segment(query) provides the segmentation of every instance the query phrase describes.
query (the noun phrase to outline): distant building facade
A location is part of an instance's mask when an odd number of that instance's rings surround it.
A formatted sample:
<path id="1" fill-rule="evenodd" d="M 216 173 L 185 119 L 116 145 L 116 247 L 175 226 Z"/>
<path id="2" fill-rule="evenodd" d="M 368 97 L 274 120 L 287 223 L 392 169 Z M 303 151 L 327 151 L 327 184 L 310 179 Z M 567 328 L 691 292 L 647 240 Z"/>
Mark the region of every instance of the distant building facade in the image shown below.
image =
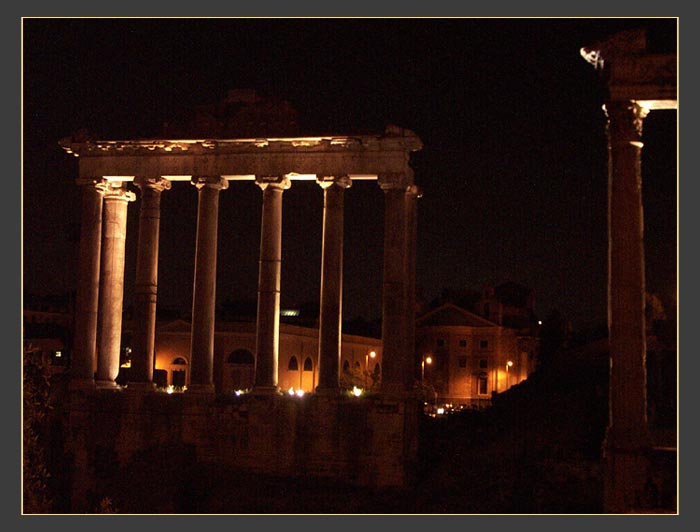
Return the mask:
<path id="1" fill-rule="evenodd" d="M 217 321 L 214 340 L 214 354 L 213 379 L 217 392 L 247 391 L 253 387 L 255 372 L 256 333 L 254 321 Z M 282 322 L 280 326 L 278 385 L 282 391 L 312 393 L 318 384 L 319 375 L 318 354 L 318 328 L 291 324 Z M 184 320 L 175 320 L 160 325 L 156 331 L 154 380 L 159 387 L 173 386 L 176 390 L 190 385 L 190 358 L 191 324 Z M 340 382 L 342 387 L 350 390 L 355 387 L 368 391 L 377 391 L 381 377 L 382 355 L 382 343 L 380 339 L 353 335 L 343 334 L 340 365 Z M 128 358 L 122 362 L 120 381 L 128 380 Z"/>
<path id="2" fill-rule="evenodd" d="M 534 312 L 534 298 L 530 290 L 511 282 L 494 287 L 486 287 L 475 305 L 476 313 L 448 301 L 419 317 L 416 324 L 416 354 L 420 368 L 420 382 L 428 397 L 440 404 L 451 404 L 455 407 L 484 407 L 490 405 L 493 394 L 501 393 L 526 379 L 536 368 L 538 350 L 537 323 Z"/>

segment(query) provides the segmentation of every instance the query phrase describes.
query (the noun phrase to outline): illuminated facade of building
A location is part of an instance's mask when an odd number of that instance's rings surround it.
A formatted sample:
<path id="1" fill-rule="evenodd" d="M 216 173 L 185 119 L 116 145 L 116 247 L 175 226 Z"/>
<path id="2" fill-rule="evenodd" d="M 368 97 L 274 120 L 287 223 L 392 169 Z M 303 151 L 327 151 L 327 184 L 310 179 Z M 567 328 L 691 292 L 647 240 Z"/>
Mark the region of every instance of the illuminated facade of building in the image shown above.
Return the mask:
<path id="1" fill-rule="evenodd" d="M 252 389 L 254 384 L 256 335 L 254 322 L 235 321 L 229 322 L 217 322 L 214 340 L 214 384 L 218 392 L 230 393 Z M 309 393 L 314 391 L 319 382 L 318 345 L 318 328 L 280 323 L 278 382 L 279 390 Z M 155 345 L 155 365 L 154 380 L 160 388 L 171 386 L 178 391 L 191 383 L 190 360 L 191 324 L 184 320 L 176 320 L 161 325 L 157 330 Z M 350 390 L 354 387 L 369 391 L 377 391 L 381 376 L 382 344 L 380 339 L 354 335 L 342 334 L 340 383 L 343 388 Z"/>
<path id="2" fill-rule="evenodd" d="M 421 367 L 421 379 L 428 396 L 433 393 L 438 404 L 448 403 L 456 407 L 478 407 L 490 405 L 492 394 L 502 392 L 526 379 L 535 369 L 537 345 L 536 337 L 496 323 L 451 303 L 447 303 L 419 317 L 416 327 L 416 348 Z"/>

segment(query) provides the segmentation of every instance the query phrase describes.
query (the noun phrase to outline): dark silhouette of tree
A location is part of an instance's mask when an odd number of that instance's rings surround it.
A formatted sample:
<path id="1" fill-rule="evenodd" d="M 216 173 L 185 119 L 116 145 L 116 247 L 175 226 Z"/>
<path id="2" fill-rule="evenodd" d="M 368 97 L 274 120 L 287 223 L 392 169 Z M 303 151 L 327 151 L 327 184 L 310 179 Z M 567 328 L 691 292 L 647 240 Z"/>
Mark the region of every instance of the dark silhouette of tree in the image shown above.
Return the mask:
<path id="1" fill-rule="evenodd" d="M 41 360 L 31 353 L 29 349 L 25 349 L 23 371 L 23 513 L 29 514 L 50 513 L 52 508 L 52 500 L 48 487 L 49 473 L 46 466 L 45 440 L 49 409 L 49 378 L 47 370 Z"/>
<path id="2" fill-rule="evenodd" d="M 538 368 L 550 367 L 556 361 L 561 350 L 568 346 L 569 332 L 568 323 L 557 308 L 551 310 L 544 320 L 540 332 L 540 349 L 538 359 Z"/>

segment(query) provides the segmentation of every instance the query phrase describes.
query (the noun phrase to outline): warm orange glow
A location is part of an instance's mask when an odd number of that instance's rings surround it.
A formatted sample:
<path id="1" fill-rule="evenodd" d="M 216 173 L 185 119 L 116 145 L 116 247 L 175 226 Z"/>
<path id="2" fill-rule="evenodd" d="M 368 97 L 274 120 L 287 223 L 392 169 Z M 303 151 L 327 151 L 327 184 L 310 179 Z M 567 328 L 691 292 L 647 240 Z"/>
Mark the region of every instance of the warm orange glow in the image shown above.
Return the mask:
<path id="1" fill-rule="evenodd" d="M 376 353 L 375 351 L 371 351 L 369 354 L 370 358 L 374 358 L 376 357 Z"/>
<path id="2" fill-rule="evenodd" d="M 511 360 L 507 361 L 507 365 L 508 367 L 512 367 L 513 365 L 513 361 L 509 361 Z"/>
<path id="3" fill-rule="evenodd" d="M 425 359 L 425 361 L 427 364 L 431 364 L 432 362 L 432 358 L 429 356 L 428 355 Z"/>

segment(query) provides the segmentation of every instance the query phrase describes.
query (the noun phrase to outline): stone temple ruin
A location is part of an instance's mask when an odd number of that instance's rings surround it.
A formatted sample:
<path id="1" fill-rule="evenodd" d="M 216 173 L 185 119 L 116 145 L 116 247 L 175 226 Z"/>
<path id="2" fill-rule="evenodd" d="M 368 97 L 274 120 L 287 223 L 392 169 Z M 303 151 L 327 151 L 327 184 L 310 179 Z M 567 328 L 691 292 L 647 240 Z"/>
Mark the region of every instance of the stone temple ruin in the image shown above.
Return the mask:
<path id="1" fill-rule="evenodd" d="M 390 126 L 383 135 L 199 140 L 63 141 L 65 151 L 79 157 L 78 183 L 83 195 L 80 249 L 80 282 L 76 305 L 76 326 L 71 382 L 71 451 L 83 467 L 82 491 L 88 488 L 96 445 L 106 446 L 123 463 L 144 447 L 180 441 L 195 448 L 196 460 L 230 465 L 277 474 L 334 476 L 369 485 L 403 485 L 415 452 L 417 421 L 421 405 L 411 394 L 414 379 L 412 302 L 415 280 L 416 206 L 419 195 L 409 163 L 410 154 L 423 146 L 413 132 Z M 255 181 L 263 195 L 256 334 L 255 376 L 253 390 L 235 405 L 220 405 L 216 402 L 213 380 L 213 354 L 218 206 L 219 193 L 244 181 Z M 383 366 L 380 400 L 348 401 L 339 387 L 340 337 L 342 314 L 343 196 L 356 180 L 376 180 L 385 197 L 385 229 L 382 332 Z M 278 365 L 283 192 L 297 181 L 315 181 L 324 193 L 319 341 L 319 377 L 316 393 L 301 405 L 278 393 Z M 178 399 L 153 393 L 153 357 L 157 295 L 160 195 L 183 182 L 197 187 L 198 204 L 191 340 L 191 385 Z M 127 207 L 136 196 L 126 188 L 132 182 L 141 192 L 135 295 L 135 324 L 130 381 L 124 390 L 115 383 L 119 368 Z M 341 438 L 341 434 L 363 434 L 361 438 Z"/>
<path id="2" fill-rule="evenodd" d="M 410 163 L 410 154 L 422 148 L 421 140 L 411 131 L 391 126 L 380 135 L 227 139 L 63 140 L 63 150 L 80 158 L 77 182 L 83 194 L 79 276 L 69 402 L 65 416 L 66 452 L 72 456 L 71 507 L 78 512 L 107 461 L 125 464 L 147 450 L 187 446 L 193 460 L 271 474 L 334 478 L 365 486 L 405 486 L 410 480 L 416 452 L 421 403 L 412 393 L 414 370 L 414 303 L 417 189 Z M 660 452 L 648 428 L 646 414 L 643 221 L 641 191 L 642 122 L 649 110 L 676 109 L 676 55 L 647 53 L 645 32 L 634 30 L 581 49 L 581 55 L 599 71 L 608 94 L 605 103 L 609 137 L 609 265 L 610 415 L 605 444 L 605 512 L 634 512 L 644 508 L 643 496 Z M 218 402 L 212 381 L 218 207 L 219 194 L 242 181 L 255 181 L 263 194 L 254 385 L 252 391 L 234 402 Z M 383 358 L 381 391 L 376 398 L 351 399 L 340 393 L 339 370 L 342 313 L 343 197 L 352 182 L 375 179 L 385 196 L 382 332 Z M 319 339 L 319 379 L 316 392 L 300 403 L 283 396 L 277 388 L 283 191 L 303 180 L 317 182 L 324 194 Z M 157 296 L 160 199 L 172 186 L 196 186 L 198 204 L 191 340 L 191 385 L 184 394 L 154 394 L 153 359 Z M 135 295 L 135 324 L 130 381 L 126 390 L 114 383 L 119 369 L 127 208 L 136 195 L 126 188 L 131 183 L 141 192 Z"/>

